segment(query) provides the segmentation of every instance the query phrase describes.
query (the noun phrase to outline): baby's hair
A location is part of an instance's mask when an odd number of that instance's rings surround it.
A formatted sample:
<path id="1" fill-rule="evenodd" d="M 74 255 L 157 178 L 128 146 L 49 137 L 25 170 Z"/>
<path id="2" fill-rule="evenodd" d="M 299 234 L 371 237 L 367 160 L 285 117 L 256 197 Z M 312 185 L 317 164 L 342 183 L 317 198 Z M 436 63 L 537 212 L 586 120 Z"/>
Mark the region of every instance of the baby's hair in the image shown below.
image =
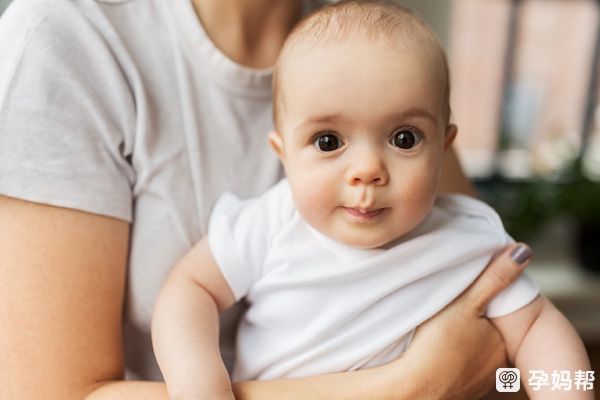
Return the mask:
<path id="1" fill-rule="evenodd" d="M 415 13 L 401 6 L 390 1 L 380 0 L 341 0 L 318 9 L 304 18 L 291 32 L 282 49 L 273 75 L 273 118 L 277 129 L 281 129 L 280 116 L 284 107 L 284 100 L 282 92 L 281 72 L 291 55 L 298 50 L 301 44 L 312 44 L 327 43 L 354 38 L 357 33 L 367 40 L 381 37 L 391 40 L 400 38 L 418 44 L 420 50 L 427 51 L 440 67 L 440 72 L 443 82 L 446 122 L 448 122 L 451 114 L 449 102 L 450 94 L 450 83 L 448 63 L 444 49 L 439 39 L 432 29 Z"/>

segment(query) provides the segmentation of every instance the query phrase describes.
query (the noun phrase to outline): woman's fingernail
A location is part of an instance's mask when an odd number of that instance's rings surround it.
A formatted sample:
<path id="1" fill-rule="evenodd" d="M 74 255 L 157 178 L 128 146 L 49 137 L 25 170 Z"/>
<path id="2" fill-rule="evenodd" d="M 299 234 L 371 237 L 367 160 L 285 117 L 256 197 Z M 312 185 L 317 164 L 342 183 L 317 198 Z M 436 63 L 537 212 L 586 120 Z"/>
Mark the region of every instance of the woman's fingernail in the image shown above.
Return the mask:
<path id="1" fill-rule="evenodd" d="M 520 244 L 511 252 L 511 257 L 514 262 L 520 265 L 521 265 L 530 260 L 532 255 L 532 251 L 531 250 L 528 246 Z"/>

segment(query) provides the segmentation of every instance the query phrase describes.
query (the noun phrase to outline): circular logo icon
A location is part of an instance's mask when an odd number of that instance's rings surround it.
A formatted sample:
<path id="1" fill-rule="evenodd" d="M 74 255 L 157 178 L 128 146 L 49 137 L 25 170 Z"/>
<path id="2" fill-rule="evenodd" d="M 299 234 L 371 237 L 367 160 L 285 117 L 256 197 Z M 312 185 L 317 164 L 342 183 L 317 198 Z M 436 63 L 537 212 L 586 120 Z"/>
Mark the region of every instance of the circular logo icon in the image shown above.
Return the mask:
<path id="1" fill-rule="evenodd" d="M 496 372 L 496 390 L 499 392 L 518 392 L 520 389 L 520 370 L 517 368 L 499 368 Z"/>

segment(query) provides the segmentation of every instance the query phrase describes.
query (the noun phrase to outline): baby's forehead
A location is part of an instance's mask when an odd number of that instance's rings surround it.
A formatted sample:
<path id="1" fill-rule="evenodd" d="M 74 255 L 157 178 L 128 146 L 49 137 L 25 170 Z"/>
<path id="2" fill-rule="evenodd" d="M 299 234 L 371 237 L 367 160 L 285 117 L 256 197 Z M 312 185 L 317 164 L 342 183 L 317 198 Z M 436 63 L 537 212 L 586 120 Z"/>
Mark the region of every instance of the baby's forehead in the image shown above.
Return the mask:
<path id="1" fill-rule="evenodd" d="M 379 52 L 388 54 L 390 59 L 400 55 L 409 55 L 418 59 L 427 65 L 436 64 L 442 64 L 444 56 L 443 51 L 433 44 L 425 42 L 416 38 L 401 34 L 391 35 L 382 33 L 375 35 L 364 36 L 359 32 L 349 32 L 342 36 L 330 37 L 325 39 L 306 36 L 295 41 L 280 58 L 277 66 L 278 72 L 283 73 L 290 69 L 293 70 L 311 61 L 315 62 L 314 58 L 317 54 L 321 59 L 339 57 L 340 52 L 335 50 L 343 49 L 348 57 L 367 57 L 369 49 L 375 49 Z"/>
<path id="2" fill-rule="evenodd" d="M 443 47 L 436 35 L 417 15 L 393 3 L 382 1 L 370 1 L 351 0 L 339 2 L 323 8 L 299 24 L 286 41 L 280 55 L 275 71 L 275 94 L 279 87 L 278 77 L 304 65 L 315 53 L 327 56 L 327 49 L 339 47 L 348 49 L 349 54 L 358 57 L 362 55 L 352 51 L 354 44 L 370 45 L 388 44 L 377 48 L 387 50 L 393 58 L 394 53 L 409 54 L 419 59 L 428 68 L 428 73 L 435 72 L 444 81 L 448 79 L 447 63 Z M 313 58 L 311 62 L 319 62 Z M 362 45 L 362 49 L 368 48 Z"/>
<path id="3" fill-rule="evenodd" d="M 276 90 L 282 93 L 278 95 L 288 95 L 286 88 L 291 81 L 300 81 L 308 79 L 324 81 L 337 81 L 333 75 L 346 75 L 345 70 L 359 70 L 357 66 L 366 66 L 360 70 L 363 74 L 359 78 L 378 73 L 385 73 L 391 82 L 399 82 L 401 78 L 412 79 L 416 74 L 429 82 L 432 86 L 445 88 L 447 84 L 447 74 L 443 52 L 434 46 L 425 44 L 421 41 L 400 34 L 395 36 L 381 34 L 368 36 L 362 35 L 358 32 L 352 32 L 342 37 L 331 37 L 326 40 L 312 37 L 303 38 L 287 51 L 285 55 L 279 62 L 277 74 L 280 81 Z M 410 64 L 414 66 L 408 75 L 405 67 Z M 389 90 L 395 89 L 390 85 Z M 443 97 L 443 92 L 438 94 Z M 387 65 L 387 69 L 381 66 Z"/>
<path id="4" fill-rule="evenodd" d="M 274 105 L 274 114 L 276 122 L 285 101 L 283 94 L 286 80 L 290 73 L 301 68 L 308 62 L 319 63 L 318 59 L 309 57 L 316 54 L 328 56 L 325 50 L 337 47 L 348 48 L 351 55 L 358 57 L 362 56 L 352 51 L 353 44 L 386 43 L 388 52 L 408 53 L 417 58 L 424 65 L 434 81 L 442 85 L 444 92 L 443 98 L 449 98 L 449 76 L 446 58 L 442 45 L 436 35 L 426 23 L 413 13 L 391 2 L 375 0 L 344 0 L 322 8 L 301 22 L 293 31 L 285 43 L 276 66 L 273 83 Z M 352 62 L 351 58 L 343 57 L 347 62 Z M 333 52 L 339 56 L 340 52 Z"/>

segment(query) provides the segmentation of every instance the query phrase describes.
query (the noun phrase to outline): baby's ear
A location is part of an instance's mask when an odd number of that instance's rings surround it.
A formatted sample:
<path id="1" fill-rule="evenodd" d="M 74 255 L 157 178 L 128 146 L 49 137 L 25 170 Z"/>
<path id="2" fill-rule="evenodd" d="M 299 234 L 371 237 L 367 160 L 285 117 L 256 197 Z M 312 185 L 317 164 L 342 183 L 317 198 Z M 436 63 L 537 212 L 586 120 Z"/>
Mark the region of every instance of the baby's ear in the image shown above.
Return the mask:
<path id="1" fill-rule="evenodd" d="M 448 149 L 455 139 L 457 134 L 458 129 L 456 125 L 454 124 L 448 124 L 445 134 L 445 139 L 444 150 Z"/>
<path id="2" fill-rule="evenodd" d="M 283 141 L 283 139 L 281 135 L 278 131 L 270 131 L 268 135 L 268 139 L 269 143 L 281 161 L 284 162 L 285 156 Z"/>

